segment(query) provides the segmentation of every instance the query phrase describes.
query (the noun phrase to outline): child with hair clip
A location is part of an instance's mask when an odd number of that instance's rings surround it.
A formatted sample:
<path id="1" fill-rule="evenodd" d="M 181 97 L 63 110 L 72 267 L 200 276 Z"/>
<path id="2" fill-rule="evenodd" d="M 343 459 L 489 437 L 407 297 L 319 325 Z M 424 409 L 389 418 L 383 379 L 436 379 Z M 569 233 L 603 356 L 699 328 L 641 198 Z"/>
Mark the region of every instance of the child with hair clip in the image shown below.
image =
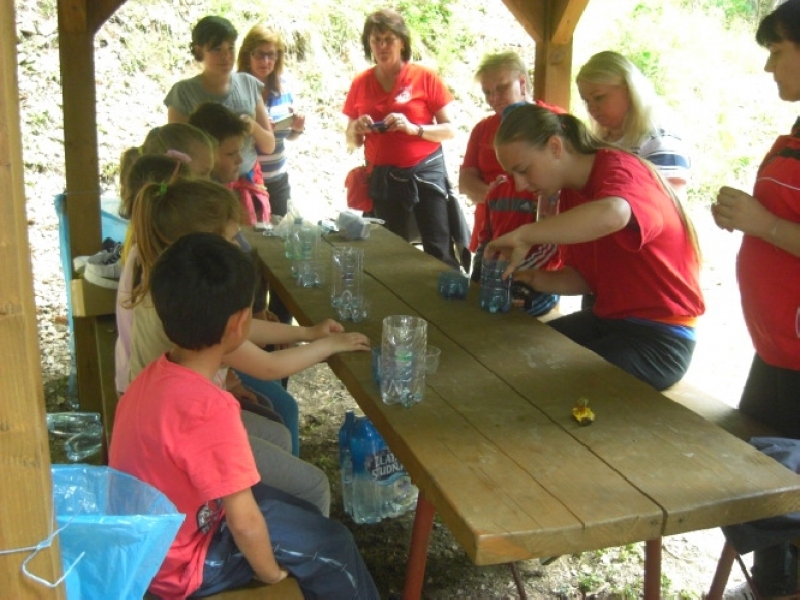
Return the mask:
<path id="1" fill-rule="evenodd" d="M 192 232 L 212 232 L 232 241 L 239 229 L 240 205 L 234 194 L 219 184 L 202 181 L 179 181 L 169 184 L 150 184 L 143 189 L 135 203 L 133 221 L 139 253 L 141 276 L 132 290 L 130 303 L 134 310 L 129 381 L 171 346 L 149 296 L 151 270 L 160 254 L 181 237 Z M 273 380 L 297 372 L 340 352 L 370 349 L 367 337 L 357 333 L 344 333 L 341 325 L 329 319 L 311 328 L 254 320 L 249 327 L 249 340 L 222 358 L 225 369 L 232 367 L 259 379 Z M 272 444 L 255 441 L 252 446 L 257 465 L 266 483 L 315 504 L 325 516 L 329 512 L 330 494 L 327 479 L 322 471 Z M 309 343 L 269 353 L 259 347 L 269 343 L 294 344 L 300 342 Z M 258 426 L 274 425 L 261 417 Z M 223 388 L 224 377 L 217 377 L 217 383 Z"/>
<path id="2" fill-rule="evenodd" d="M 248 128 L 246 123 L 230 110 L 221 104 L 206 102 L 199 105 L 189 116 L 189 123 L 204 131 L 217 142 L 214 166 L 211 172 L 211 179 L 232 188 L 239 178 L 238 170 L 242 160 L 241 154 Z M 299 457 L 299 412 L 297 401 L 286 390 L 288 379 L 281 381 L 264 381 L 234 372 L 229 370 L 228 390 L 241 401 L 254 401 L 256 394 L 266 397 L 292 435 L 292 453 Z M 270 294 L 270 305 L 267 311 L 266 297 L 268 290 L 265 263 L 243 238 L 237 240 L 241 248 L 250 253 L 258 268 L 256 296 L 253 305 L 253 314 L 255 318 L 291 323 L 292 316 L 275 295 Z M 268 202 L 265 194 L 264 201 Z"/>
<path id="3" fill-rule="evenodd" d="M 120 192 L 122 200 L 119 211 L 120 216 L 130 220 L 132 213 L 132 203 L 138 192 L 138 188 L 129 188 L 129 172 L 140 157 L 147 154 L 166 155 L 186 163 L 193 177 L 200 179 L 208 179 L 214 166 L 215 141 L 201 129 L 185 123 L 171 123 L 166 125 L 158 126 L 150 130 L 141 146 L 129 148 L 123 152 L 120 161 Z"/>
<path id="4" fill-rule="evenodd" d="M 116 314 L 118 337 L 115 347 L 116 389 L 120 395 L 127 385 L 131 333 L 133 318 L 132 310 L 129 306 L 130 294 L 133 287 L 134 267 L 138 259 L 138 254 L 133 238 L 133 227 L 128 227 L 122 258 L 123 266 L 117 291 Z M 190 178 L 191 174 L 187 163 L 172 157 L 159 154 L 146 154 L 137 157 L 126 169 L 125 180 L 121 182 L 121 196 L 120 215 L 128 219 L 132 213 L 136 195 L 147 183 L 163 183 L 173 180 Z"/>

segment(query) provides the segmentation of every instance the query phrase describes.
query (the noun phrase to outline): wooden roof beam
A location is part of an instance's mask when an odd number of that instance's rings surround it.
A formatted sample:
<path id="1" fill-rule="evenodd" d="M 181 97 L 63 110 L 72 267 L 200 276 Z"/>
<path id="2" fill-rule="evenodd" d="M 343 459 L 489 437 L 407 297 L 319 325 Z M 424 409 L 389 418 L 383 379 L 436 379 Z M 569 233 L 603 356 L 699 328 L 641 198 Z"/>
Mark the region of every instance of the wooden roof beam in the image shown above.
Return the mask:
<path id="1" fill-rule="evenodd" d="M 569 109 L 570 101 L 572 58 L 572 41 L 575 28 L 589 0 L 502 0 L 506 6 L 536 43 L 536 55 L 533 80 L 534 98 Z"/>

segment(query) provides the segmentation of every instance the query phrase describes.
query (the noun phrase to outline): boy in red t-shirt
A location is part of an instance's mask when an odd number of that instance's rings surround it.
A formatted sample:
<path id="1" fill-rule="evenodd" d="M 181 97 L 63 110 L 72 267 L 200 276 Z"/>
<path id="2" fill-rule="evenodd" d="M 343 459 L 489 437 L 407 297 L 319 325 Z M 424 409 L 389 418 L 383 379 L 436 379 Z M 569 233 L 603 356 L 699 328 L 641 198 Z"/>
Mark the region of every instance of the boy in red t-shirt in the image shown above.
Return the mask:
<path id="1" fill-rule="evenodd" d="M 322 516 L 314 506 L 261 483 L 235 398 L 212 383 L 224 355 L 234 350 L 248 338 L 256 273 L 250 257 L 218 235 L 194 232 L 179 239 L 158 260 L 151 275 L 151 295 L 167 336 L 176 346 L 143 370 L 129 386 L 117 409 L 114 435 L 110 449 L 110 466 L 134 476 L 162 491 L 186 517 L 149 589 L 164 600 L 216 593 L 255 580 L 276 584 L 291 573 L 307 597 L 332 598 L 376 598 L 380 597 L 347 528 Z M 331 343 L 354 343 L 331 336 Z"/>

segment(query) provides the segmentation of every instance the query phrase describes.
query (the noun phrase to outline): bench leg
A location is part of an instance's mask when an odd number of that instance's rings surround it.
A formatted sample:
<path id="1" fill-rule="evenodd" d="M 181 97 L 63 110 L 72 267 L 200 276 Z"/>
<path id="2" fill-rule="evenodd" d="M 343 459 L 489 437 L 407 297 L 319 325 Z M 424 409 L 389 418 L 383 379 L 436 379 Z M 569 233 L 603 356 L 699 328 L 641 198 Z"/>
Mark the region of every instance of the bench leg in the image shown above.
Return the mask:
<path id="1" fill-rule="evenodd" d="M 413 527 L 403 595 L 403 600 L 420 600 L 424 579 L 429 539 L 435 514 L 435 507 L 419 492 Z"/>
<path id="2" fill-rule="evenodd" d="M 655 539 L 646 541 L 645 554 L 644 577 L 644 582 L 643 591 L 645 600 L 659 600 L 661 589 L 661 568 L 662 538 Z"/>
<path id="3" fill-rule="evenodd" d="M 715 573 L 708 593 L 706 597 L 709 600 L 721 600 L 723 594 L 725 590 L 732 566 L 737 554 L 733 546 L 727 542 L 725 542 L 720 558 L 717 564 Z"/>

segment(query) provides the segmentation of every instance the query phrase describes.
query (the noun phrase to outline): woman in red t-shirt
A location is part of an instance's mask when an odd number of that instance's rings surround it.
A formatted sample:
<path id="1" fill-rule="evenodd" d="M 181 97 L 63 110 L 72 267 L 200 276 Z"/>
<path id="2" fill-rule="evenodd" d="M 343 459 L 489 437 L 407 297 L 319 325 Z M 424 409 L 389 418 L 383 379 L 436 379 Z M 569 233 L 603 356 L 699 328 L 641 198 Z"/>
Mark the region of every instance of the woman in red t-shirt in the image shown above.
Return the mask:
<path id="1" fill-rule="evenodd" d="M 539 291 L 564 295 L 595 294 L 595 306 L 549 322 L 552 327 L 659 390 L 669 387 L 686 373 L 695 345 L 695 319 L 705 311 L 699 280 L 699 251 L 694 231 L 673 190 L 649 163 L 630 153 L 612 147 L 592 136 L 578 119 L 568 114 L 559 114 L 533 104 L 511 109 L 502 121 L 495 140 L 498 159 L 519 188 L 550 196 L 560 190 L 560 214 L 523 226 L 487 245 L 486 256 L 501 253 L 510 258 L 507 275 L 523 260 L 532 244 L 560 244 L 564 267 L 555 271 L 530 270 L 516 272 L 514 277 Z"/>
<path id="2" fill-rule="evenodd" d="M 452 94 L 432 70 L 410 62 L 411 52 L 409 33 L 401 14 L 385 8 L 367 16 L 362 36 L 365 57 L 375 59 L 375 66 L 357 75 L 352 82 L 342 111 L 349 119 L 346 131 L 348 147 L 352 149 L 363 146 L 370 180 L 370 194 L 376 216 L 386 221 L 387 228 L 411 242 L 420 236 L 426 252 L 454 266 L 458 265 L 451 241 L 452 237 L 448 214 L 448 198 L 450 189 L 440 142 L 454 137 L 455 129 L 450 120 L 449 106 L 453 100 Z"/>

